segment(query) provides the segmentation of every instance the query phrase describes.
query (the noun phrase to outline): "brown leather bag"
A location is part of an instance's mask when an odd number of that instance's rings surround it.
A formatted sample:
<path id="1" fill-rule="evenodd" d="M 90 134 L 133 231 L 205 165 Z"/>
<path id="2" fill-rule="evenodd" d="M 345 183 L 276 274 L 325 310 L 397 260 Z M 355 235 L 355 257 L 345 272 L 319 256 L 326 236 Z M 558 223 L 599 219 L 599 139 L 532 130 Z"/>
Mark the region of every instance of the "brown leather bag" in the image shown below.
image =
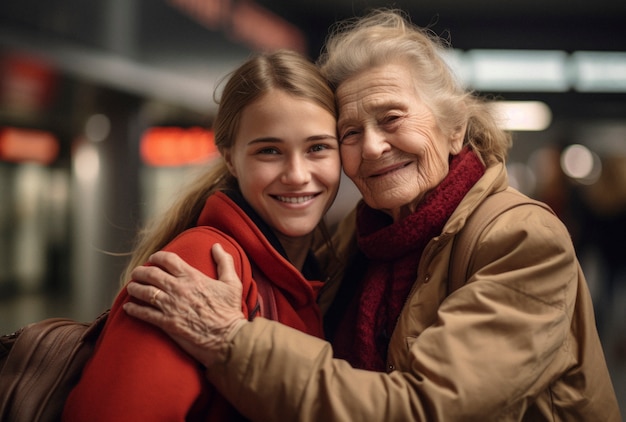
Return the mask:
<path id="1" fill-rule="evenodd" d="M 28 325 L 14 333 L 0 337 L 0 420 L 13 422 L 56 421 L 60 420 L 66 398 L 79 379 L 83 368 L 91 354 L 108 315 L 107 310 L 91 323 L 84 323 L 62 318 L 51 318 Z"/>

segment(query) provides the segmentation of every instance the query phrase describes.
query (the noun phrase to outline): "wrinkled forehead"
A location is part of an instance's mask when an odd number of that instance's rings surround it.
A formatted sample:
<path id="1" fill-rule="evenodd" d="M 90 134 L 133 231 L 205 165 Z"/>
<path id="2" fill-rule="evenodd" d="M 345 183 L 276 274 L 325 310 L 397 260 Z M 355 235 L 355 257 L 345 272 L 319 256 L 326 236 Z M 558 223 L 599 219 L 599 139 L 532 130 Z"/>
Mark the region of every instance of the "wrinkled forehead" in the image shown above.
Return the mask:
<path id="1" fill-rule="evenodd" d="M 407 67 L 397 64 L 387 64 L 363 71 L 347 79 L 336 89 L 336 97 L 340 121 L 350 117 L 349 114 L 363 112 L 372 113 L 387 108 L 404 96 L 416 94 L 416 85 L 412 73 Z"/>

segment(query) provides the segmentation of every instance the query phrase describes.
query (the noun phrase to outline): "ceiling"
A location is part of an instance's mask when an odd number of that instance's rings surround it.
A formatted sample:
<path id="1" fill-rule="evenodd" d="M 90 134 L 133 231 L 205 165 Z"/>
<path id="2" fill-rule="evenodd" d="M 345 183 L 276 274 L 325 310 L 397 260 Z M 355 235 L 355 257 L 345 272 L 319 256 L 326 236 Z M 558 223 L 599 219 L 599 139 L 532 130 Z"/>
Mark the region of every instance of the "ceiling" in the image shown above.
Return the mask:
<path id="1" fill-rule="evenodd" d="M 66 73 L 126 91 L 163 98 L 197 110 L 206 110 L 212 106 L 212 92 L 216 81 L 251 51 L 250 47 L 229 37 L 227 26 L 210 29 L 193 8 L 252 2 L 296 26 L 306 37 L 308 55 L 316 59 L 331 25 L 337 20 L 356 16 L 374 7 L 396 7 L 407 11 L 415 24 L 431 27 L 436 33 L 449 38 L 453 47 L 462 50 L 477 48 L 564 50 L 568 52 L 583 50 L 626 51 L 626 0 L 429 0 L 207 0 L 21 0 L 0 2 L 0 50 L 26 51 L 43 58 Z M 540 94 L 544 98 L 553 102 L 560 112 L 571 116 L 609 113 L 617 117 L 626 115 L 625 94 L 580 95 L 569 92 L 560 94 Z M 514 97 L 522 98 L 533 93 L 518 94 Z"/>
<path id="2" fill-rule="evenodd" d="M 431 26 L 440 34 L 449 31 L 453 46 L 460 49 L 477 48 L 517 48 L 578 50 L 583 49 L 626 50 L 626 2 L 622 0 L 399 0 L 391 1 L 373 0 L 257 0 L 262 4 L 304 29 L 311 39 L 312 51 L 319 51 L 327 29 L 334 21 L 362 14 L 369 9 L 379 7 L 396 7 L 408 12 L 413 22 L 422 26 Z"/>

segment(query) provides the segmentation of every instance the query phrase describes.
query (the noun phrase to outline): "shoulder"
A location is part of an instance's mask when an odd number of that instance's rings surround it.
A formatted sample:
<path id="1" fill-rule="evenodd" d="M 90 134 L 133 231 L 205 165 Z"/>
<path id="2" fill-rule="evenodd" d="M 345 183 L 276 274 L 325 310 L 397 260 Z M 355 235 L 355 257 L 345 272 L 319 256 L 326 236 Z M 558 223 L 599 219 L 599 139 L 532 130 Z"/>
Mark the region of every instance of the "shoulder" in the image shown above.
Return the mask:
<path id="1" fill-rule="evenodd" d="M 181 233 L 172 240 L 169 245 L 180 243 L 200 242 L 204 244 L 222 243 L 224 247 L 229 247 L 229 245 L 234 248 L 240 248 L 240 246 L 235 239 L 217 228 L 202 225 L 190 228 Z"/>
<path id="2" fill-rule="evenodd" d="M 246 253 L 238 242 L 232 237 L 213 227 L 207 226 L 198 226 L 186 230 L 179 235 L 163 248 L 163 250 L 176 253 L 189 264 L 212 276 L 215 265 L 211 253 L 211 249 L 214 244 L 218 243 L 232 256 L 236 271 L 242 277 L 250 273 L 250 265 Z"/>
<path id="3" fill-rule="evenodd" d="M 568 248 L 572 247 L 571 237 L 568 230 L 561 220 L 546 206 L 538 201 L 528 200 L 508 209 L 497 216 L 483 232 L 480 237 L 486 242 L 504 242 L 508 239 L 516 242 L 521 246 L 528 246 L 533 242 L 539 242 L 546 245 L 561 245 Z"/>
<path id="4" fill-rule="evenodd" d="M 479 235 L 473 250 L 470 267 L 470 281 L 477 282 L 476 287 L 484 282 L 497 286 L 504 287 L 511 293 L 515 291 L 529 298 L 534 297 L 546 303 L 562 306 L 565 291 L 571 288 L 576 288 L 578 276 L 578 263 L 570 235 L 563 223 L 546 208 L 529 203 L 512 208 L 501 214 Z"/>
<path id="5" fill-rule="evenodd" d="M 492 246 L 510 241 L 516 243 L 520 246 L 530 246 L 533 241 L 546 243 L 546 246 L 551 243 L 568 247 L 572 247 L 571 237 L 566 227 L 549 206 L 544 203 L 531 198 L 510 187 L 484 196 L 483 196 L 468 214 L 463 231 L 472 235 L 478 245 L 488 243 Z"/>

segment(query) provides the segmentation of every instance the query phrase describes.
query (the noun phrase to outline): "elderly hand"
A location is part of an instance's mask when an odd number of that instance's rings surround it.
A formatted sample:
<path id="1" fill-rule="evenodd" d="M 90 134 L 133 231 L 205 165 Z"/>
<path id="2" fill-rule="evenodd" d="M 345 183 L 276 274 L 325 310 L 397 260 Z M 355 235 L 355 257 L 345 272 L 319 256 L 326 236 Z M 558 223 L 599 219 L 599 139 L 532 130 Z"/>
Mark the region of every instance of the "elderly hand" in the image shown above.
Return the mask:
<path id="1" fill-rule="evenodd" d="M 211 250 L 217 265 L 219 280 L 215 280 L 190 266 L 177 255 L 173 253 L 160 251 L 152 255 L 149 260 L 151 266 L 140 266 L 134 269 L 131 275 L 133 280 L 126 286 L 129 295 L 153 306 L 129 302 L 124 305 L 125 311 L 130 315 L 161 328 L 189 354 L 207 367 L 227 359 L 228 351 L 228 341 L 246 321 L 241 307 L 242 285 L 234 269 L 232 258 L 219 244 L 215 244 Z"/>

